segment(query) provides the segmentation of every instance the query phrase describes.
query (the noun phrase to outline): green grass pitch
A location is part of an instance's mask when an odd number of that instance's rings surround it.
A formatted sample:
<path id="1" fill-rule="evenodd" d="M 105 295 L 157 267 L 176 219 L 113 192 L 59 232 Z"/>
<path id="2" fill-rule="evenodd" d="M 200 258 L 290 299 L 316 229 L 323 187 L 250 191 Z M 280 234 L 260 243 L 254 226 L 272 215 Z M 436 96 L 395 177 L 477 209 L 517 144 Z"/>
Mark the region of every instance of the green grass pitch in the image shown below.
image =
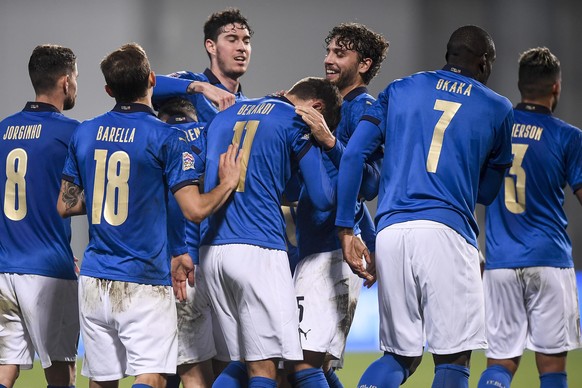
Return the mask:
<path id="1" fill-rule="evenodd" d="M 366 367 L 373 361 L 379 357 L 381 353 L 346 353 L 345 368 L 337 373 L 346 388 L 354 388 Z M 533 352 L 526 352 L 511 386 L 513 388 L 531 388 L 540 386 L 535 364 Z M 431 355 L 426 353 L 420 366 L 413 376 L 405 383 L 402 387 L 431 387 L 434 367 Z M 569 352 L 567 368 L 569 387 L 582 387 L 582 350 Z M 14 388 L 44 388 L 46 385 L 40 364 L 37 362 L 32 370 L 22 371 L 20 376 Z M 481 352 L 474 352 L 472 359 L 471 374 L 469 386 L 475 388 L 481 373 L 485 367 L 485 355 Z M 88 387 L 88 381 L 80 375 L 81 362 L 78 363 L 78 372 L 77 387 Z M 121 381 L 120 388 L 130 388 L 133 382 L 133 378 L 126 378 Z"/>

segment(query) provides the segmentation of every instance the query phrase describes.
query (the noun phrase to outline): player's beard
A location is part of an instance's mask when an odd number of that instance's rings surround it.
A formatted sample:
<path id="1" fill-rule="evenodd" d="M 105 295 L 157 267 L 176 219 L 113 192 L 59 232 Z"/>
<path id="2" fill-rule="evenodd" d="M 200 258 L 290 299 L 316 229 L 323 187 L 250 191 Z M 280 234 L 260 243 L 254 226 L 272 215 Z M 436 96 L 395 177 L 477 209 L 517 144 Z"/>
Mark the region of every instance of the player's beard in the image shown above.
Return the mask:
<path id="1" fill-rule="evenodd" d="M 69 110 L 73 108 L 75 104 L 75 96 L 67 95 L 64 101 L 63 106 L 63 110 Z"/>
<path id="2" fill-rule="evenodd" d="M 351 68 L 351 69 L 344 71 L 340 71 L 340 74 L 335 83 L 335 86 L 341 91 L 350 86 L 356 83 L 356 77 L 358 76 L 357 69 L 355 69 Z"/>
<path id="3" fill-rule="evenodd" d="M 221 59 L 220 55 L 218 56 L 217 57 L 217 64 L 219 69 L 221 69 L 222 73 L 226 76 L 231 79 L 236 80 L 242 76 L 243 76 L 246 71 L 246 66 L 244 69 L 240 68 L 236 70 L 229 68 L 227 63 Z"/>

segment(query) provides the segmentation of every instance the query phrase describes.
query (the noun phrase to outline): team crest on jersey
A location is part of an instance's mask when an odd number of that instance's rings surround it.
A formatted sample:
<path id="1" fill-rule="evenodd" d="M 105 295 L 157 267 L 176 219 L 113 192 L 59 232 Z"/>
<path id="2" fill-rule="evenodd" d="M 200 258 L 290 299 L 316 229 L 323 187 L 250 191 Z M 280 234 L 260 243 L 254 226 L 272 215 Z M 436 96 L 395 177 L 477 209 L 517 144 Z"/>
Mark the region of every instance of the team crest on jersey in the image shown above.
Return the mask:
<path id="1" fill-rule="evenodd" d="M 193 155 L 188 152 L 183 152 L 182 154 L 183 164 L 182 168 L 184 172 L 185 171 L 190 170 L 195 168 L 195 163 Z"/>

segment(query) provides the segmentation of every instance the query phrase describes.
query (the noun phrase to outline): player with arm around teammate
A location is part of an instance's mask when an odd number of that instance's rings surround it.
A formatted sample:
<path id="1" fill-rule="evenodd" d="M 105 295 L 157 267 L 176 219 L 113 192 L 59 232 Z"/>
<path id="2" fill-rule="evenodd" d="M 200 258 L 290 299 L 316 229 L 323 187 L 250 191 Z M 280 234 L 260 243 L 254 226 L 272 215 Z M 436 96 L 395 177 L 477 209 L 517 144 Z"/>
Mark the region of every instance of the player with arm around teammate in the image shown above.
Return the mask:
<path id="1" fill-rule="evenodd" d="M 338 214 L 336 219 L 345 258 L 353 269 L 363 277 L 374 280 L 362 262 L 362 256 L 371 261 L 366 247 L 352 235 L 353 211 L 362 174 L 362 162 L 382 141 L 385 146 L 377 214 L 376 267 L 380 316 L 380 343 L 385 355 L 369 366 L 361 378 L 359 386 L 399 387 L 421 359 L 426 338 L 435 363 L 435 375 L 432 387 L 468 387 L 470 351 L 485 347 L 484 310 L 476 236 L 478 230 L 473 214 L 476 203 L 489 204 L 498 192 L 505 170 L 511 163 L 510 133 L 513 122 L 511 102 L 486 87 L 495 57 L 495 44 L 487 32 L 476 26 L 464 26 L 453 32 L 447 45 L 446 66 L 441 70 L 420 73 L 392 82 L 380 95 L 376 103 L 367 111 L 352 137 L 342 158 L 338 182 Z"/>
<path id="2" fill-rule="evenodd" d="M 207 129 L 207 157 L 205 189 L 212 189 L 216 183 L 217 155 L 232 142 L 241 144 L 244 170 L 232 202 L 205 221 L 208 225 L 203 235 L 200 252 L 201 267 L 207 280 L 210 298 L 226 340 L 231 360 L 245 360 L 250 378 L 248 386 L 275 386 L 276 365 L 279 360 L 300 360 L 302 356 L 298 333 L 298 313 L 285 245 L 285 221 L 281 212 L 281 197 L 287 183 L 293 174 L 300 170 L 306 183 L 306 188 L 317 207 L 322 210 L 331 208 L 335 200 L 335 194 L 322 164 L 321 150 L 312 143 L 307 125 L 295 111 L 302 106 L 311 106 L 322 113 L 330 127 L 335 127 L 339 119 L 341 97 L 338 90 L 328 81 L 317 78 L 307 78 L 298 82 L 282 97 L 273 96 L 240 102 L 216 116 Z"/>
<path id="3" fill-rule="evenodd" d="M 57 209 L 63 217 L 87 213 L 89 224 L 89 243 L 85 251 L 79 284 L 81 332 L 85 343 L 85 356 L 82 373 L 90 379 L 90 387 L 117 387 L 119 378 L 129 375 L 136 376 L 134 387 L 165 387 L 165 374 L 175 374 L 177 353 L 175 298 L 170 286 L 174 285 L 176 295 L 180 300 L 186 297 L 186 280 L 193 282 L 192 262 L 175 260 L 171 262 L 172 278 L 170 282 L 170 260 L 167 242 L 166 195 L 169 187 L 187 218 L 199 222 L 226 202 L 238 182 L 241 162 L 235 159 L 236 151 L 233 146 L 221 157 L 220 182 L 212 192 L 200 194 L 197 187 L 198 177 L 193 167 L 193 158 L 181 131 L 169 131 L 167 125 L 156 118 L 151 107 L 151 95 L 155 79 L 145 52 L 138 44 L 125 45 L 106 56 L 101 63 L 108 94 L 117 100 L 113 110 L 80 124 L 70 142 Z"/>
<path id="4" fill-rule="evenodd" d="M 305 190 L 300 193 L 297 211 L 297 239 L 300 261 L 296 269 L 294 280 L 300 312 L 300 329 L 304 360 L 294 365 L 299 375 L 323 367 L 326 359 L 336 366 L 341 366 L 346 340 L 355 310 L 362 283 L 360 279 L 343 260 L 340 243 L 335 226 L 335 208 L 328 211 L 319 211 L 315 208 Z M 340 122 L 333 132 L 326 127 L 321 115 L 312 109 L 300 110 L 303 117 L 311 126 L 313 135 L 325 151 L 323 157 L 327 173 L 335 185 L 340 159 L 359 120 L 366 110 L 375 100 L 368 92 L 366 87 L 378 72 L 386 55 L 388 44 L 385 38 L 363 25 L 355 23 L 344 23 L 333 28 L 326 37 L 327 53 L 324 62 L 327 79 L 337 86 L 343 98 Z M 377 195 L 379 166 L 382 156 L 380 148 L 363 166 L 366 171 L 361 195 L 371 200 Z M 325 377 L 320 370 L 319 383 L 323 386 L 342 386 L 332 368 L 326 364 Z M 369 222 L 370 218 L 362 196 L 353 215 L 359 232 L 360 221 Z M 375 234 L 373 225 L 369 224 L 364 235 L 368 243 L 374 244 Z"/>
<path id="5" fill-rule="evenodd" d="M 208 122 L 220 111 L 238 101 L 246 99 L 242 91 L 239 78 L 244 75 L 250 62 L 251 50 L 251 39 L 253 32 L 249 25 L 247 20 L 238 9 L 228 8 L 222 11 L 211 14 L 204 25 L 204 45 L 211 64 L 203 73 L 195 73 L 187 71 L 180 71 L 167 76 L 157 76 L 157 84 L 154 90 L 154 103 L 161 102 L 168 98 L 178 96 L 188 98 L 196 108 L 199 119 L 203 122 Z"/>
<path id="6" fill-rule="evenodd" d="M 567 220 L 563 208 L 565 187 L 567 183 L 582 204 L 582 131 L 554 116 L 561 89 L 561 72 L 559 59 L 545 47 L 531 48 L 520 55 L 518 85 L 522 100 L 514 109 L 515 122 L 512 132 L 513 166 L 506 174 L 500 194 L 486 210 L 486 255 L 484 279 L 487 336 L 489 347 L 487 351 L 487 368 L 482 374 L 478 387 L 508 387 L 518 367 L 524 347 L 534 351 L 542 388 L 556 388 L 567 387 L 566 363 L 567 351 L 582 347 L 580 331 L 576 283 L 570 240 L 566 232 Z"/>
<path id="7" fill-rule="evenodd" d="M 3 120 L 0 124 L 0 167 L 6 178 L 0 185 L 3 208 L 0 219 L 0 329 L 0 387 L 13 387 L 21 369 L 31 369 L 37 352 L 49 386 L 70 387 L 75 385 L 77 346 L 79 327 L 77 300 L 77 280 L 73 255 L 70 245 L 71 233 L 70 220 L 61 220 L 54 206 L 59 193 L 60 177 L 67 153 L 67 145 L 79 122 L 63 115 L 62 111 L 73 108 L 77 93 L 77 70 L 76 57 L 71 49 L 56 45 L 38 45 L 32 52 L 28 65 L 29 73 L 36 96 L 34 101 L 27 102 L 23 110 Z"/>

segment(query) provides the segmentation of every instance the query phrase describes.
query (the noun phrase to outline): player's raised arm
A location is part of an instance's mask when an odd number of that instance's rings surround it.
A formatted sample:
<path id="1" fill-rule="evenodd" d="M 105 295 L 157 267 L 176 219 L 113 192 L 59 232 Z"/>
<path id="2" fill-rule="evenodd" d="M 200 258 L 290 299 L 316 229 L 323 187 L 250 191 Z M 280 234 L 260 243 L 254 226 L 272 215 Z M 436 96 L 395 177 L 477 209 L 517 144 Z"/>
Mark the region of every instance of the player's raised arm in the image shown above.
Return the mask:
<path id="1" fill-rule="evenodd" d="M 72 216 L 86 214 L 85 197 L 83 188 L 73 183 L 63 179 L 57 203 L 57 209 L 60 215 L 64 218 Z"/>

